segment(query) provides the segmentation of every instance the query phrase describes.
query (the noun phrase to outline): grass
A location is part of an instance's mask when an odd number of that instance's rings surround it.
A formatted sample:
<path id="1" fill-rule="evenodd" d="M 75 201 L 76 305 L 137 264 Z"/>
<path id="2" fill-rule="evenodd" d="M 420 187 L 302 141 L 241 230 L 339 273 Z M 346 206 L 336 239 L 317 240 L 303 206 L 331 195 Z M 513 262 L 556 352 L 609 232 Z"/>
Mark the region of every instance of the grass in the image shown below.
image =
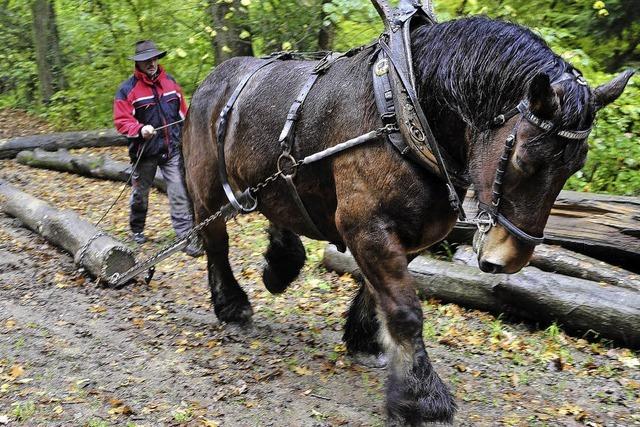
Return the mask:
<path id="1" fill-rule="evenodd" d="M 193 412 L 188 408 L 184 408 L 186 409 L 182 409 L 176 410 L 173 414 L 173 418 L 177 423 L 184 424 L 182 423 L 187 423 L 192 420 L 193 416 Z"/>
<path id="2" fill-rule="evenodd" d="M 13 416 L 17 421 L 22 422 L 29 420 L 34 414 L 36 410 L 35 403 L 31 401 L 24 402 L 19 402 L 15 404 L 12 413 Z"/>

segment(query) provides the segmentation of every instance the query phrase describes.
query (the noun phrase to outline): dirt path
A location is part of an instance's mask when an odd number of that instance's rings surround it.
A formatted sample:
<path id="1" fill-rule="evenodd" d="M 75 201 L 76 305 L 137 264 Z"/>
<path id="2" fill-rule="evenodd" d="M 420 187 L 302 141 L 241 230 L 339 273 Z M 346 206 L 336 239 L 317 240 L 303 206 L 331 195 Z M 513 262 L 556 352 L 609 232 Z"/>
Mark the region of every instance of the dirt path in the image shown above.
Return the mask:
<path id="1" fill-rule="evenodd" d="M 261 283 L 262 253 L 266 246 L 265 221 L 258 215 L 248 215 L 231 222 L 232 260 L 237 278 L 252 300 L 255 313 L 253 328 L 243 331 L 219 325 L 210 306 L 204 259 L 193 260 L 179 253 L 160 265 L 151 285 L 137 284 L 121 290 L 101 289 L 76 271 L 70 256 L 47 244 L 43 239 L 20 226 L 19 222 L 0 213 L 0 425 L 95 426 L 123 425 L 287 426 L 382 425 L 384 420 L 383 399 L 384 371 L 352 365 L 340 341 L 343 314 L 356 287 L 352 279 L 327 272 L 320 265 L 322 244 L 305 239 L 308 261 L 302 274 L 283 296 L 270 296 Z M 542 332 L 477 311 L 425 301 L 425 340 L 435 367 L 455 391 L 460 408 L 456 426 L 531 425 L 640 425 L 640 369 L 637 355 L 629 350 L 569 337 L 552 327 Z M 9 161 L 0 161 L 0 176 L 22 189 L 60 207 L 68 207 L 95 222 L 120 190 L 120 184 L 31 169 Z M 172 237 L 165 196 L 152 193 L 148 229 L 151 240 L 140 249 L 150 255 Z M 104 229 L 127 241 L 127 202 L 125 197 L 108 218 Z"/>

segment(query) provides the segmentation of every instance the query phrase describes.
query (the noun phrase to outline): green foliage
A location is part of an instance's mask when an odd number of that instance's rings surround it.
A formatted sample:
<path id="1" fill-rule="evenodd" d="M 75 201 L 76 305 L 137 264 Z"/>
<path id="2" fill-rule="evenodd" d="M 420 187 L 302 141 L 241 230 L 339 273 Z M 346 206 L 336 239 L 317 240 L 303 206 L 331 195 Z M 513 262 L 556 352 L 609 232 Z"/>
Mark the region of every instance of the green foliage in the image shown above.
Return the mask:
<path id="1" fill-rule="evenodd" d="M 61 129 L 87 129 L 111 126 L 112 102 L 117 86 L 133 72 L 133 62 L 127 59 L 136 40 L 150 38 L 170 53 L 160 63 L 180 82 L 188 98 L 215 65 L 213 43 L 225 28 L 214 28 L 211 11 L 220 2 L 228 3 L 229 9 L 223 20 L 240 28 L 239 39 L 251 41 L 254 52 L 257 56 L 280 50 L 317 51 L 321 29 L 331 33 L 333 50 L 341 51 L 371 42 L 382 32 L 383 27 L 370 0 L 184 0 L 178 3 L 169 3 L 159 0 L 52 0 L 55 8 L 67 89 L 56 92 L 48 106 L 39 102 L 37 69 L 31 33 L 32 18 L 29 3 L 21 0 L 0 0 L 0 38 L 3 48 L 0 52 L 0 107 L 17 107 L 41 114 Z M 640 9 L 629 0 L 435 0 L 436 14 L 441 21 L 471 14 L 483 14 L 524 24 L 542 36 L 554 50 L 582 70 L 592 86 L 611 80 L 614 70 L 640 65 Z M 568 181 L 567 189 L 640 195 L 640 176 L 638 172 L 640 120 L 640 86 L 632 80 L 622 97 L 600 113 L 596 128 L 590 139 L 590 153 L 586 167 Z"/>

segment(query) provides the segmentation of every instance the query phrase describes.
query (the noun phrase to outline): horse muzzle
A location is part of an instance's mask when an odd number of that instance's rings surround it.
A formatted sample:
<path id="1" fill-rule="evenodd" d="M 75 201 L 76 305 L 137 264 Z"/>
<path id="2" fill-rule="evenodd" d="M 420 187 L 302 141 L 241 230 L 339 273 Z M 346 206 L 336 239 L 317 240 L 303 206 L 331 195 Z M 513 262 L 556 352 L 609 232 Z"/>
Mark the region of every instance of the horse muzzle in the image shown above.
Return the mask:
<path id="1" fill-rule="evenodd" d="M 473 240 L 473 247 L 474 251 L 478 256 L 478 266 L 483 272 L 495 274 L 502 273 L 512 274 L 518 272 L 528 263 L 533 253 L 533 246 L 524 243 L 508 232 L 502 225 L 497 225 L 485 231 L 479 229 L 475 234 Z"/>

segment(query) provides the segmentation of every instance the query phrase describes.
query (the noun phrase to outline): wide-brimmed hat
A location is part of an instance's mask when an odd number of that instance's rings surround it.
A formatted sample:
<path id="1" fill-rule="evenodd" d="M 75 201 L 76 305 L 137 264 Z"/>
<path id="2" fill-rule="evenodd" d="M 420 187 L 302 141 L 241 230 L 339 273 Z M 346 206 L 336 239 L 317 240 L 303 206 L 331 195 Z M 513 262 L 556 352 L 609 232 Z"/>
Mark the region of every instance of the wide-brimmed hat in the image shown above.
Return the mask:
<path id="1" fill-rule="evenodd" d="M 161 58 L 165 56 L 167 52 L 165 51 L 160 51 L 156 46 L 154 42 L 150 40 L 144 40 L 136 42 L 135 47 L 135 54 L 127 59 L 138 61 L 144 61 L 148 60 L 152 58 Z"/>

